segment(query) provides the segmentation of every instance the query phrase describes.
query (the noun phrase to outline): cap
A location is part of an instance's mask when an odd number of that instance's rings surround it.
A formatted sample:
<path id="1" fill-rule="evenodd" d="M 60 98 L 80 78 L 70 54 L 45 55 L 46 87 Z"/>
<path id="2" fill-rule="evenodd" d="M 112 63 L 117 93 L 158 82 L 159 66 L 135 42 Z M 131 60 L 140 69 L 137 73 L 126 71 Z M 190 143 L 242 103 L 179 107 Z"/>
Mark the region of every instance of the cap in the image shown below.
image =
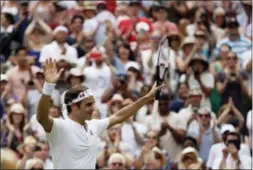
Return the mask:
<path id="1" fill-rule="evenodd" d="M 18 103 L 16 103 L 12 105 L 10 111 L 11 112 L 18 113 L 22 114 L 25 113 L 25 110 L 22 104 Z"/>
<path id="2" fill-rule="evenodd" d="M 224 16 L 226 13 L 227 12 L 223 9 L 225 8 L 219 7 L 215 9 L 214 12 L 213 16 L 215 17 L 218 16 Z"/>
<path id="3" fill-rule="evenodd" d="M 83 1 L 83 4 L 82 9 L 85 10 L 96 10 L 96 8 L 95 4 L 91 1 Z"/>
<path id="4" fill-rule="evenodd" d="M 221 134 L 222 134 L 226 132 L 235 132 L 235 129 L 233 125 L 229 124 L 224 124 L 221 128 Z"/>
<path id="5" fill-rule="evenodd" d="M 203 94 L 201 90 L 202 89 L 196 88 L 192 89 L 190 89 L 188 96 L 202 96 Z"/>
<path id="6" fill-rule="evenodd" d="M 1 74 L 0 77 L 1 75 L 0 80 L 1 81 L 8 81 L 7 78 L 8 77 L 4 74 Z"/>
<path id="7" fill-rule="evenodd" d="M 195 37 L 193 37 L 187 36 L 189 37 L 185 37 L 183 40 L 182 45 L 181 43 L 181 48 L 182 48 L 186 45 L 191 44 L 195 44 Z"/>
<path id="8" fill-rule="evenodd" d="M 136 62 L 128 62 L 125 66 L 125 68 L 126 72 L 129 68 L 133 68 L 137 70 L 138 71 L 140 71 L 140 65 Z"/>
<path id="9" fill-rule="evenodd" d="M 77 68 L 74 68 L 70 69 L 70 75 L 77 76 L 75 77 L 83 76 L 83 74 L 81 70 L 82 69 Z"/>
<path id="10" fill-rule="evenodd" d="M 123 102 L 124 99 L 123 99 L 122 95 L 118 94 L 114 94 L 111 100 L 111 102 L 113 102 L 118 101 Z"/>
<path id="11" fill-rule="evenodd" d="M 191 147 L 187 147 L 182 151 L 182 155 L 184 155 L 188 153 L 195 153 L 193 154 L 197 155 L 197 150 L 195 148 Z"/>
<path id="12" fill-rule="evenodd" d="M 208 107 L 203 107 L 198 110 L 198 114 L 202 115 L 206 115 L 211 114 L 211 109 Z"/>
<path id="13" fill-rule="evenodd" d="M 53 35 L 54 35 L 59 32 L 61 31 L 62 32 L 68 33 L 68 28 L 62 25 L 60 25 L 56 27 L 53 31 Z"/>
<path id="14" fill-rule="evenodd" d="M 138 24 L 137 22 L 136 29 L 137 32 L 144 31 L 148 32 L 150 29 L 149 25 L 145 22 L 139 22 Z"/>

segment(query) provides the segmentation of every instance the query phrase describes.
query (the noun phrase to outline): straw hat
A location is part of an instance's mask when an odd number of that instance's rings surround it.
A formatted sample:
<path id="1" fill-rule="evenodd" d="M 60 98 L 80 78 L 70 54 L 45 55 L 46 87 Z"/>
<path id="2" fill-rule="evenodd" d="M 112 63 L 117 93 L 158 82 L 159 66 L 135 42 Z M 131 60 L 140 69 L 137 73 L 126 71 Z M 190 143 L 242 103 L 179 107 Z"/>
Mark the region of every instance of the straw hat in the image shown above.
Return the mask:
<path id="1" fill-rule="evenodd" d="M 194 62 L 198 61 L 202 62 L 205 68 L 203 69 L 207 70 L 208 68 L 209 63 L 208 62 L 203 56 L 196 56 L 192 58 L 189 63 L 189 66 L 192 66 Z"/>
<path id="2" fill-rule="evenodd" d="M 185 45 L 190 45 L 190 44 L 194 45 L 195 43 L 195 37 L 187 36 L 189 37 L 185 37 L 182 42 L 181 44 L 181 48 L 184 48 Z"/>
<path id="3" fill-rule="evenodd" d="M 83 1 L 83 4 L 82 9 L 85 10 L 96 10 L 96 8 L 95 4 L 91 1 Z"/>

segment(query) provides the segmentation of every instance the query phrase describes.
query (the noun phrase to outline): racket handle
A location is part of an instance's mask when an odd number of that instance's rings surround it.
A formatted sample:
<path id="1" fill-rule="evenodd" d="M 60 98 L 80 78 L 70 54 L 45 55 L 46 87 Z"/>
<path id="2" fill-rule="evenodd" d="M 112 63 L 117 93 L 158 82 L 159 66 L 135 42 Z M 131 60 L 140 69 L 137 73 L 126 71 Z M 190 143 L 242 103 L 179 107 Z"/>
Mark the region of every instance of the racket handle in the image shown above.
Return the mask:
<path id="1" fill-rule="evenodd" d="M 156 124 L 157 122 L 158 107 L 159 101 L 157 100 L 155 100 L 153 104 L 152 114 L 152 118 L 153 117 L 151 122 L 152 124 Z"/>

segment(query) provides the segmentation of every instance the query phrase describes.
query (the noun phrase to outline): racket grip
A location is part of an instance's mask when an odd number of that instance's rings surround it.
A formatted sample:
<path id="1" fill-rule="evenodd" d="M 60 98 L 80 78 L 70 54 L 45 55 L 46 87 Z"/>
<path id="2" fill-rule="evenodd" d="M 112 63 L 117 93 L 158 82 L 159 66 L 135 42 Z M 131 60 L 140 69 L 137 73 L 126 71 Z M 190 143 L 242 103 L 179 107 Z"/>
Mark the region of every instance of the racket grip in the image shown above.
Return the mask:
<path id="1" fill-rule="evenodd" d="M 156 124 L 157 122 L 158 107 L 159 101 L 157 100 L 155 100 L 153 104 L 152 114 L 152 118 L 153 117 L 151 122 L 152 124 Z"/>

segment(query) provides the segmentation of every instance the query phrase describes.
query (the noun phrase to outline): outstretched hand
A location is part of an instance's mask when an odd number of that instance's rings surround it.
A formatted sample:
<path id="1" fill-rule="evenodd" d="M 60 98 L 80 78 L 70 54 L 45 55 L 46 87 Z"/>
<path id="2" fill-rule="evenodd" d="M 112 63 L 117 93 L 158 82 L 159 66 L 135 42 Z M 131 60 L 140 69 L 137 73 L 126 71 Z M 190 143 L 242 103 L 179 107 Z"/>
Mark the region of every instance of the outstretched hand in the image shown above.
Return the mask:
<path id="1" fill-rule="evenodd" d="M 165 86 L 165 84 L 163 84 L 159 86 L 155 85 L 158 83 L 154 83 L 154 84 L 151 89 L 150 91 L 146 96 L 151 100 L 153 100 L 155 98 L 156 92 Z"/>
<path id="2" fill-rule="evenodd" d="M 49 83 L 56 83 L 59 79 L 61 75 L 64 70 L 65 69 L 60 69 L 62 70 L 58 71 L 56 65 L 56 60 L 52 60 L 52 58 L 49 58 L 48 60 L 47 58 L 44 66 L 44 71 L 45 81 Z"/>

